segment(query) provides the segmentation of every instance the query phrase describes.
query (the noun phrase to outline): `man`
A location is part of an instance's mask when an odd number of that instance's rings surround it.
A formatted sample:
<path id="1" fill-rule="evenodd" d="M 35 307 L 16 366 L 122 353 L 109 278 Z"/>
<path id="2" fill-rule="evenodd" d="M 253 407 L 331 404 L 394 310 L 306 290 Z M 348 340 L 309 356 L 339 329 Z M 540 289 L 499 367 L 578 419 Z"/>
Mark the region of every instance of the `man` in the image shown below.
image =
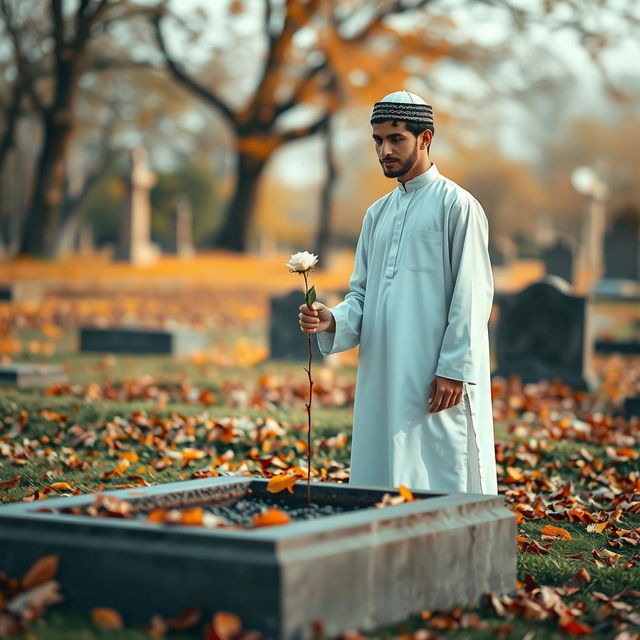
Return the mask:
<path id="1" fill-rule="evenodd" d="M 466 191 L 440 174 L 428 155 L 434 131 L 432 109 L 420 96 L 404 91 L 392 93 L 375 104 L 371 120 L 376 151 L 386 177 L 397 178 L 397 187 L 372 205 L 366 212 L 358 242 L 350 289 L 343 302 L 332 309 L 316 301 L 311 311 L 306 305 L 300 307 L 299 321 L 302 331 L 317 334 L 321 352 L 326 355 L 360 345 L 352 437 L 351 484 L 386 487 L 404 484 L 410 488 L 446 492 L 497 493 L 492 416 L 488 334 L 487 326 L 493 299 L 493 283 L 488 251 L 488 223 L 480 204 Z"/>

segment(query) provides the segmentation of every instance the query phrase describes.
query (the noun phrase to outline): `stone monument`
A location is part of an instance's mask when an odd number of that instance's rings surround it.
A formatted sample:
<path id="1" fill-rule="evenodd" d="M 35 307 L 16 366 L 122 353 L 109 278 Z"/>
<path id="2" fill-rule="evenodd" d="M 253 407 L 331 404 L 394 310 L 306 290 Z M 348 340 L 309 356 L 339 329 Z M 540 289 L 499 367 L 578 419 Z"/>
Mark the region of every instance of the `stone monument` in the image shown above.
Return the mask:
<path id="1" fill-rule="evenodd" d="M 605 279 L 620 279 L 636 281 L 640 281 L 640 211 L 633 206 L 629 206 L 615 217 L 605 236 L 604 243 Z"/>
<path id="2" fill-rule="evenodd" d="M 185 194 L 181 194 L 176 200 L 172 216 L 172 226 L 168 244 L 168 253 L 176 255 L 182 258 L 191 258 L 194 254 L 194 250 L 192 238 L 192 213 L 190 201 Z"/>
<path id="3" fill-rule="evenodd" d="M 130 157 L 130 170 L 127 182 L 128 191 L 127 202 L 123 215 L 120 233 L 119 244 L 116 253 L 116 259 L 139 265 L 151 263 L 157 258 L 159 253 L 157 247 L 151 243 L 150 235 L 151 221 L 151 210 L 149 194 L 155 184 L 156 176 L 147 166 L 147 153 L 145 149 L 139 147 L 132 149 Z"/>
<path id="4" fill-rule="evenodd" d="M 546 274 L 557 276 L 569 283 L 573 285 L 574 281 L 574 248 L 567 238 L 559 238 L 552 246 L 545 249 L 542 256 L 546 269 Z"/>
<path id="5" fill-rule="evenodd" d="M 541 281 L 529 286 L 517 294 L 504 294 L 496 297 L 499 315 L 496 330 L 496 368 L 494 375 L 504 377 L 519 376 L 524 383 L 559 379 L 576 389 L 586 389 L 594 386 L 591 365 L 593 346 L 590 338 L 588 305 L 586 297 L 571 296 L 571 288 L 569 284 L 556 276 L 547 276 Z"/>

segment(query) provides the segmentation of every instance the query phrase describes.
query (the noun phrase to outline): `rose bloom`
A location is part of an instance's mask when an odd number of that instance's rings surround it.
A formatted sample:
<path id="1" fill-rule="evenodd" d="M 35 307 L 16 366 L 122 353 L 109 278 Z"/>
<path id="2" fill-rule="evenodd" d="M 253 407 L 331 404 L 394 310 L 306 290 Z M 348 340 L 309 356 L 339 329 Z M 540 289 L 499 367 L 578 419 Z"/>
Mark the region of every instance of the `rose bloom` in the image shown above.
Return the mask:
<path id="1" fill-rule="evenodd" d="M 302 273 L 312 269 L 316 264 L 318 260 L 318 256 L 305 251 L 290 255 L 292 256 L 286 266 L 292 271 Z"/>

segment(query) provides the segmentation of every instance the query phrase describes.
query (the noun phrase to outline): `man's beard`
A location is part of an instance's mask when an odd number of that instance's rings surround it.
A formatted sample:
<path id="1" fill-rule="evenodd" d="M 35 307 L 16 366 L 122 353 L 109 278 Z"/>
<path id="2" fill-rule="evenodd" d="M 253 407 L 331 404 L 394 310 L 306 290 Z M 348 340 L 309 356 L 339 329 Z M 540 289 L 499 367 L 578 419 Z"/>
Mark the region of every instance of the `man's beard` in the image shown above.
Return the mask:
<path id="1" fill-rule="evenodd" d="M 406 174 L 412 167 L 417 160 L 418 150 L 418 144 L 416 140 L 416 144 L 413 151 L 411 155 L 398 169 L 392 170 L 388 169 L 381 161 L 381 163 L 385 176 L 391 178 L 397 178 L 402 176 Z"/>

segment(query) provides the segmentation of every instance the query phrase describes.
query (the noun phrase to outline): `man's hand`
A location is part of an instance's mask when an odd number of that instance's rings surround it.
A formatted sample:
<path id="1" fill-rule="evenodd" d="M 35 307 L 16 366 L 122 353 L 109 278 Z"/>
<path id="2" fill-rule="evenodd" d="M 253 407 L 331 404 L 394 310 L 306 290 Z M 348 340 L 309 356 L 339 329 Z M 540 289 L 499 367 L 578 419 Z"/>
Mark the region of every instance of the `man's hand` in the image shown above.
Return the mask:
<path id="1" fill-rule="evenodd" d="M 444 378 L 439 376 L 435 376 L 431 384 L 428 405 L 428 409 L 430 413 L 435 413 L 455 406 L 461 401 L 464 390 L 462 381 L 455 380 Z"/>
<path id="2" fill-rule="evenodd" d="M 335 320 L 330 310 L 323 304 L 316 301 L 312 305 L 311 310 L 306 304 L 300 305 L 299 322 L 302 331 L 306 333 L 318 333 L 323 331 L 327 331 L 331 333 L 335 333 Z"/>

